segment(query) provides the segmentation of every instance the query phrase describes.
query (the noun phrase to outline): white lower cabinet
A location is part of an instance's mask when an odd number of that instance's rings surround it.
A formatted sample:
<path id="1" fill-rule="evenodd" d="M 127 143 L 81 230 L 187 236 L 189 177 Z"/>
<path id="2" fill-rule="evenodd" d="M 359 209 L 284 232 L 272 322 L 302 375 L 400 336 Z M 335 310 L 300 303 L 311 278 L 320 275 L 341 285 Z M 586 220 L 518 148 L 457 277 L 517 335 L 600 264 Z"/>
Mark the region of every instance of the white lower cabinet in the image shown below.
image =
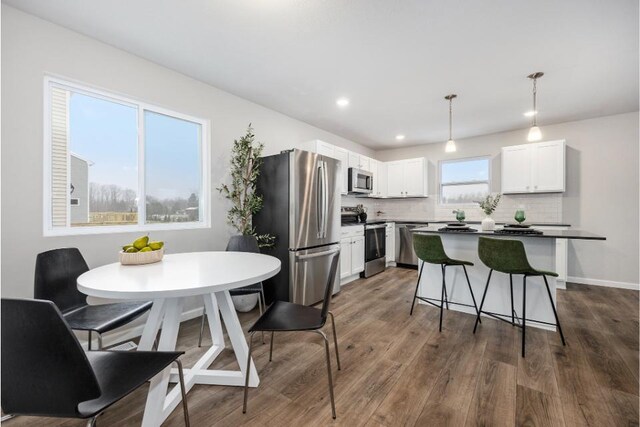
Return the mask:
<path id="1" fill-rule="evenodd" d="M 386 250 L 386 264 L 388 265 L 395 262 L 395 223 L 386 223 L 386 232 L 385 236 L 386 236 L 385 242 Z"/>
<path id="2" fill-rule="evenodd" d="M 342 227 L 341 234 L 340 278 L 342 283 L 346 283 L 357 278 L 359 274 L 364 270 L 365 263 L 364 244 L 364 226 L 358 225 L 356 226 L 348 226 Z"/>

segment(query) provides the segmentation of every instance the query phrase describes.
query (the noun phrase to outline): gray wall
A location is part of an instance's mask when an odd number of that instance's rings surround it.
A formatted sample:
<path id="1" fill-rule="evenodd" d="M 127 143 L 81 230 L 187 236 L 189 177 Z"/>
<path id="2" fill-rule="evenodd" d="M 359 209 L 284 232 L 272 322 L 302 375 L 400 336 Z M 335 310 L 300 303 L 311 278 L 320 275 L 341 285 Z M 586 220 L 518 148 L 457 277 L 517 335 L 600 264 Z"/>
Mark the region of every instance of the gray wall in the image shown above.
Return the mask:
<path id="1" fill-rule="evenodd" d="M 152 233 L 153 237 L 167 242 L 166 248 L 169 253 L 206 250 L 224 249 L 228 238 L 232 233 L 225 220 L 228 205 L 214 189 L 225 179 L 229 155 L 233 140 L 243 135 L 249 122 L 253 124 L 258 139 L 266 144 L 265 154 L 275 153 L 312 139 L 320 139 L 371 156 L 373 151 L 357 144 L 214 88 L 165 68 L 97 41 L 2 5 L 2 248 L 2 295 L 9 297 L 32 297 L 34 262 L 37 253 L 56 247 L 74 246 L 80 248 L 91 268 L 117 261 L 117 252 L 121 245 L 134 239 L 138 233 L 59 237 L 43 237 L 43 187 L 43 77 L 48 73 L 76 80 L 211 121 L 212 167 L 212 229 Z"/>
<path id="2" fill-rule="evenodd" d="M 569 245 L 569 277 L 600 280 L 608 283 L 617 282 L 639 284 L 639 151 L 638 112 L 579 121 L 546 126 L 542 115 L 540 119 L 544 140 L 567 139 L 567 172 L 566 191 L 562 197 L 562 220 L 574 227 L 606 236 L 608 241 L 602 242 L 576 241 Z M 376 158 L 384 161 L 423 156 L 428 158 L 431 166 L 429 176 L 430 194 L 435 194 L 437 164 L 440 160 L 488 155 L 492 155 L 492 191 L 500 191 L 500 147 L 526 143 L 527 129 L 458 140 L 456 153 L 444 153 L 444 143 L 377 151 Z"/>

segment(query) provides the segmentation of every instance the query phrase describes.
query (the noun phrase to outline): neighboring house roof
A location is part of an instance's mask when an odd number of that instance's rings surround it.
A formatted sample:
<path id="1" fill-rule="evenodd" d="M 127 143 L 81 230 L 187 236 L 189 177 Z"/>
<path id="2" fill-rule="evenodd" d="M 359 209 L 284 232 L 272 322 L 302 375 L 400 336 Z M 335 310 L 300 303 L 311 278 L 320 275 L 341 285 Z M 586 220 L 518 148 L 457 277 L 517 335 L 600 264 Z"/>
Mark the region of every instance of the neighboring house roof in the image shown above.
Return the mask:
<path id="1" fill-rule="evenodd" d="M 83 158 L 83 157 L 76 154 L 72 152 L 70 152 L 70 154 L 71 156 L 76 158 L 87 163 L 89 165 L 87 166 L 91 166 L 95 163 L 90 160 Z"/>

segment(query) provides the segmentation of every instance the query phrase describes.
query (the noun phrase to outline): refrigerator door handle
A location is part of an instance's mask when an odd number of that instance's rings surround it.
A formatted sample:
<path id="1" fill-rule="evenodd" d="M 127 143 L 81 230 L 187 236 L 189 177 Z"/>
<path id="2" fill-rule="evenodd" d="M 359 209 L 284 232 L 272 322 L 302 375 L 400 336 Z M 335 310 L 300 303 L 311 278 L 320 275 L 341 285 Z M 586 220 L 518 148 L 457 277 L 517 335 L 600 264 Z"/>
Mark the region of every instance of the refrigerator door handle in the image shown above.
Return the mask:
<path id="1" fill-rule="evenodd" d="M 324 251 L 306 255 L 296 255 L 296 258 L 303 261 L 306 260 L 320 257 L 329 256 L 337 253 L 340 252 L 340 249 L 334 249 L 332 250 Z"/>
<path id="2" fill-rule="evenodd" d="M 322 161 L 318 161 L 317 168 L 317 179 L 316 206 L 317 232 L 317 238 L 322 238 L 324 220 L 323 217 L 324 213 L 323 206 L 323 198 L 324 186 L 322 168 L 323 170 Z"/>
<path id="3" fill-rule="evenodd" d="M 327 238 L 327 229 L 329 213 L 329 209 L 328 178 L 327 164 L 326 161 L 323 161 L 323 178 L 324 182 L 323 187 L 323 205 L 324 210 L 323 217 L 323 238 Z"/>

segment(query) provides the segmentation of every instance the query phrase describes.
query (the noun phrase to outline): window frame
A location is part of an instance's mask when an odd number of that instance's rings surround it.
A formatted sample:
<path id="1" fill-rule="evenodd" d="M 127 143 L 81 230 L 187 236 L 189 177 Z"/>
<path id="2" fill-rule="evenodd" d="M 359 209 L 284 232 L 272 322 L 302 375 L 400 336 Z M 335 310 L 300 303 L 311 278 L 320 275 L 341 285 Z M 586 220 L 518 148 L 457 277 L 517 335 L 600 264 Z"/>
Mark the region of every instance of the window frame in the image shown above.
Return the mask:
<path id="1" fill-rule="evenodd" d="M 443 186 L 472 184 L 481 184 L 486 182 L 484 181 L 462 181 L 443 184 L 442 179 L 442 168 L 444 164 L 478 160 L 487 160 L 488 164 L 488 179 L 486 180 L 489 190 L 489 195 L 491 192 L 492 174 L 491 159 L 491 155 L 478 156 L 461 158 L 441 160 L 438 163 L 438 205 L 442 207 L 464 207 L 477 206 L 477 204 L 472 202 L 466 203 L 447 203 L 443 202 Z"/>
<path id="2" fill-rule="evenodd" d="M 211 137 L 209 120 L 181 113 L 127 96 L 92 86 L 88 84 L 50 75 L 45 75 L 43 89 L 43 173 L 43 236 L 62 236 L 173 230 L 181 230 L 211 228 L 211 192 L 210 188 L 211 176 Z M 138 180 L 137 185 L 138 211 L 138 223 L 127 225 L 72 227 L 70 223 L 70 194 L 67 193 L 67 225 L 63 227 L 52 227 L 52 143 L 51 118 L 51 87 L 55 87 L 131 107 L 137 109 L 137 154 Z M 144 111 L 153 112 L 200 125 L 201 183 L 200 182 L 201 193 L 199 197 L 201 220 L 196 222 L 157 223 L 146 224 L 145 155 Z M 70 177 L 71 150 L 67 148 L 67 177 Z"/>

